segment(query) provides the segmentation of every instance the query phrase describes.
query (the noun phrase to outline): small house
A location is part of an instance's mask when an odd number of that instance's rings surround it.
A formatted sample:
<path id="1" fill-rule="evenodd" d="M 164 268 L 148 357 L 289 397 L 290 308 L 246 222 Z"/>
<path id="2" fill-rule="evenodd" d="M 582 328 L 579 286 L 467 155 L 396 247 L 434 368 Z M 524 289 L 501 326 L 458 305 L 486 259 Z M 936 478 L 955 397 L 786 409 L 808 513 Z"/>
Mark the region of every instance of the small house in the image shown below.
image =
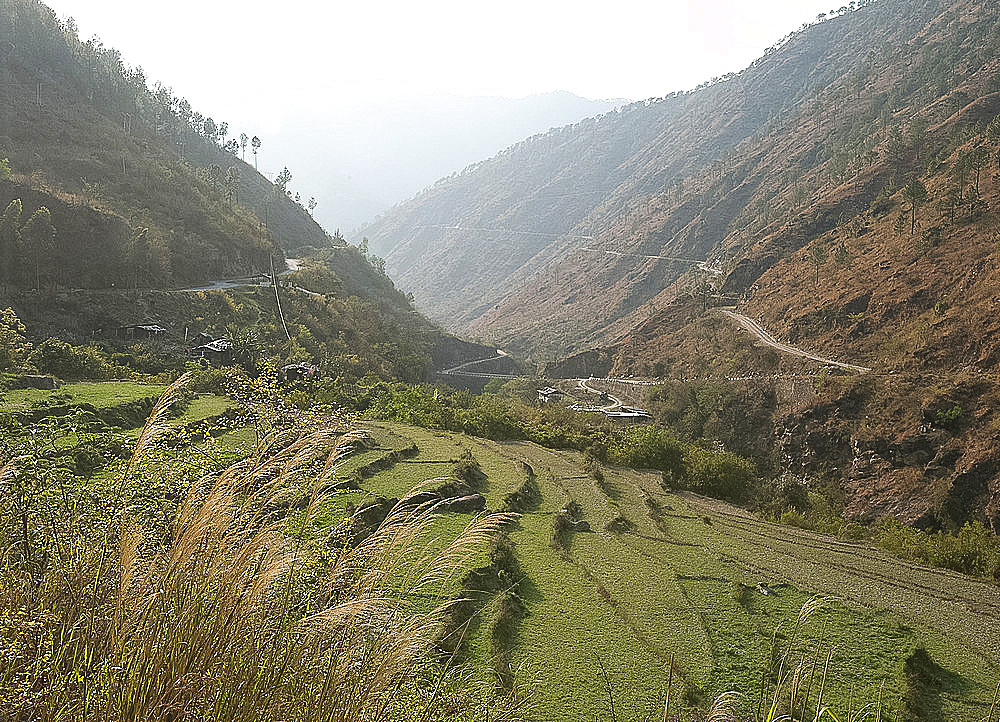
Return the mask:
<path id="1" fill-rule="evenodd" d="M 153 323 L 146 323 L 142 324 L 134 324 L 120 327 L 115 334 L 119 337 L 132 340 L 155 338 L 167 334 L 167 329 L 161 325 Z"/>
<path id="2" fill-rule="evenodd" d="M 207 362 L 216 367 L 230 365 L 233 363 L 233 345 L 231 340 L 224 338 L 220 338 L 189 350 L 188 355 L 194 358 L 199 358 Z"/>
<path id="3" fill-rule="evenodd" d="M 283 366 L 280 370 L 281 377 L 285 381 L 291 383 L 298 381 L 306 381 L 315 379 L 319 373 L 319 368 L 311 364 L 302 362 Z"/>
<path id="4" fill-rule="evenodd" d="M 566 395 L 561 391 L 552 387 L 547 387 L 544 389 L 538 389 L 538 399 L 540 403 L 548 403 L 552 401 L 557 401 Z"/>

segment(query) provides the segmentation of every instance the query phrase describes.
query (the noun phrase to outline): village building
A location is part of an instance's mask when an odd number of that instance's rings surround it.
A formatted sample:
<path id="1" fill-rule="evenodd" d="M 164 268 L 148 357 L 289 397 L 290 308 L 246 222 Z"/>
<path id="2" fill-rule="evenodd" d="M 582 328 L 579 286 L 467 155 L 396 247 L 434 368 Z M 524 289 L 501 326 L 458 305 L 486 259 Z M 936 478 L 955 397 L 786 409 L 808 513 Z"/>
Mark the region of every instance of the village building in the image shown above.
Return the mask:
<path id="1" fill-rule="evenodd" d="M 565 393 L 553 387 L 547 387 L 544 389 L 538 389 L 538 399 L 540 403 L 548 403 L 552 401 L 557 401 L 565 397 Z"/>
<path id="2" fill-rule="evenodd" d="M 116 332 L 116 336 L 127 339 L 144 339 L 160 337 L 167 333 L 167 329 L 161 325 L 154 323 L 145 323 L 141 324 L 133 324 L 119 327 Z"/>
<path id="3" fill-rule="evenodd" d="M 189 350 L 188 355 L 193 358 L 198 358 L 216 367 L 230 365 L 233 363 L 233 346 L 232 341 L 226 338 L 220 338 Z"/>

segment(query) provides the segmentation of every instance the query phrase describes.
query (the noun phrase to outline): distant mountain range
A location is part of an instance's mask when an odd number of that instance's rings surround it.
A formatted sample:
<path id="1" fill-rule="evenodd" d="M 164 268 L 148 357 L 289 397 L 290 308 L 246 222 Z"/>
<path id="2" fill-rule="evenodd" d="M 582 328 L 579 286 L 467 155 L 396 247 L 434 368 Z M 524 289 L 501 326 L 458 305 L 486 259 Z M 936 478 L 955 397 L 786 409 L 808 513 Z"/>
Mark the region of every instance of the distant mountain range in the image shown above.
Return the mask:
<path id="1" fill-rule="evenodd" d="M 935 129 L 977 96 L 991 93 L 996 5 L 972 0 L 883 0 L 859 3 L 787 37 L 744 71 L 690 92 L 638 103 L 531 138 L 455 176 L 446 178 L 365 229 L 374 250 L 387 257 L 389 274 L 435 319 L 457 331 L 471 333 L 544 360 L 615 339 L 649 315 L 648 305 L 663 293 L 674 294 L 676 281 L 697 282 L 696 261 L 709 260 L 721 268 L 742 264 L 727 288 L 742 293 L 769 262 L 866 209 L 880 193 L 897 191 L 909 174 L 925 169 L 927 150 L 900 158 L 894 135 L 906 136 L 918 115 L 920 125 Z M 986 100 L 966 122 L 987 117 L 992 101 Z"/>
<path id="2" fill-rule="evenodd" d="M 567 92 L 554 92 L 521 98 L 440 96 L 408 98 L 388 98 L 332 115 L 300 116 L 289 120 L 279 133 L 266 138 L 268 156 L 288 166 L 294 174 L 294 187 L 317 199 L 316 217 L 329 229 L 353 229 L 419 192 L 439 178 L 485 158 L 526 137 L 596 115 L 628 102 L 624 100 L 589 100 Z"/>
<path id="3" fill-rule="evenodd" d="M 868 520 L 891 515 L 919 525 L 950 527 L 976 517 L 1000 531 L 1000 456 L 996 451 L 1000 389 L 1000 321 L 996 311 L 1000 190 L 1000 7 L 993 0 L 882 0 L 853 3 L 788 36 L 747 69 L 692 91 L 636 104 L 532 138 L 437 184 L 365 229 L 374 250 L 387 258 L 388 271 L 428 314 L 449 328 L 539 361 L 558 360 L 545 370 L 556 377 L 651 375 L 664 381 L 702 379 L 707 388 L 669 387 L 648 397 L 665 418 L 682 413 L 707 420 L 698 434 L 753 456 L 769 455 L 808 484 L 833 483 L 851 514 Z M 731 317 L 712 312 L 714 305 L 733 305 L 776 337 L 818 355 L 872 368 L 870 374 L 828 383 L 820 365 L 756 343 Z M 740 401 L 722 405 L 710 391 L 739 378 Z"/>

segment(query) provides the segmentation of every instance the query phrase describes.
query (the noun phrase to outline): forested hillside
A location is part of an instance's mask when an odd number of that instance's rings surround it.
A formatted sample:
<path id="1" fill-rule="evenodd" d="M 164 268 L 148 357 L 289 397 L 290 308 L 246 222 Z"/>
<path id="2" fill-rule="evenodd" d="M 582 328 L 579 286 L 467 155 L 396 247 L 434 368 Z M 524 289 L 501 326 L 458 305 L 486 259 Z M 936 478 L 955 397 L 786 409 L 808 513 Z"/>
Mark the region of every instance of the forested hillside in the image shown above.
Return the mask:
<path id="1" fill-rule="evenodd" d="M 374 248 L 386 251 L 389 271 L 438 320 L 544 359 L 618 338 L 670 298 L 683 287 L 703 285 L 718 275 L 698 269 L 697 260 L 728 274 L 725 292 L 741 294 L 766 267 L 830 229 L 862 217 L 877 198 L 892 198 L 914 174 L 924 174 L 929 160 L 945 158 L 964 141 L 975 123 L 989 121 L 997 111 L 997 6 L 976 0 L 885 0 L 852 4 L 784 39 L 746 70 L 692 91 L 645 102 L 531 139 L 438 184 L 368 228 Z"/>
<path id="2" fill-rule="evenodd" d="M 187 337 L 200 332 L 251 339 L 261 360 L 310 362 L 345 380 L 366 376 L 417 381 L 427 376 L 442 332 L 417 313 L 384 273 L 381 260 L 348 245 L 339 234 L 329 235 L 286 189 L 291 174 L 284 172 L 273 183 L 253 169 L 253 156 L 261 142 L 191 108 L 189 102 L 158 82 L 151 89 L 141 68 L 130 68 L 116 51 L 94 38 L 82 43 L 71 20 L 63 21 L 38 0 L 2 0 L 0 19 L 0 310 L 9 306 L 35 344 L 53 336 L 62 342 L 103 344 L 113 351 L 121 351 L 120 327 L 152 322 L 166 329 L 156 345 L 165 347 L 171 363 L 181 363 Z M 247 283 L 227 291 L 174 291 L 212 281 L 285 271 L 285 254 L 300 257 L 296 273 L 284 276 L 282 293 Z"/>
<path id="3" fill-rule="evenodd" d="M 13 199 L 20 199 L 25 221 L 42 205 L 50 209 L 55 232 L 53 243 L 24 249 L 18 263 L 29 280 L 85 287 L 131 284 L 159 287 L 266 270 L 272 257 L 281 265 L 284 248 L 327 245 L 327 235 L 300 205 L 286 195 L 283 183 L 272 184 L 241 159 L 248 150 L 241 140 L 228 138 L 229 128 L 192 109 L 189 103 L 158 82 L 151 90 L 141 68 L 128 67 L 116 50 L 106 47 L 96 38 L 81 42 L 72 23 L 66 25 L 38 0 L 3 0 L 0 28 L 0 158 L 8 158 L 11 174 L 0 183 L 0 202 L 5 210 Z M 36 251 L 45 259 L 36 277 L 33 258 Z"/>

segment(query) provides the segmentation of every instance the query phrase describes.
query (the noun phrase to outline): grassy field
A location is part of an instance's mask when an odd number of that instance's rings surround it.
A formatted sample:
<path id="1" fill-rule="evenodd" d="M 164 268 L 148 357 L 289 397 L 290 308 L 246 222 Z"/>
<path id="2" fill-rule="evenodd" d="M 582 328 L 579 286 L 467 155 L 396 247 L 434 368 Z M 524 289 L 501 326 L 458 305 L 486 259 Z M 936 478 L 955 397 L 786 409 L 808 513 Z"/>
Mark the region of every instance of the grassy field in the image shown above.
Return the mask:
<path id="1" fill-rule="evenodd" d="M 215 417 L 223 413 L 232 407 L 233 403 L 230 399 L 212 394 L 199 394 L 187 405 L 179 416 L 171 421 L 176 425 L 183 426 Z"/>
<path id="2" fill-rule="evenodd" d="M 483 548 L 443 586 L 447 598 L 470 600 L 475 615 L 462 633 L 457 659 L 477 682 L 494 684 L 509 660 L 518 688 L 528 694 L 527 720 L 660 720 L 669 679 L 673 711 L 705 707 L 720 693 L 735 689 L 755 701 L 777 650 L 790 649 L 789 660 L 813 660 L 817 676 L 829 658 L 824 698 L 840 714 L 882 698 L 884 719 L 941 719 L 978 722 L 986 717 L 1000 674 L 1000 588 L 957 574 L 900 561 L 870 546 L 766 522 L 721 501 L 662 489 L 659 474 L 611 468 L 596 475 L 578 452 L 549 450 L 529 443 L 499 443 L 457 434 L 384 423 L 366 424 L 368 438 L 336 470 L 344 489 L 331 493 L 308 520 L 321 540 L 354 509 L 380 498 L 397 499 L 418 487 L 435 488 L 449 480 L 469 453 L 487 477 L 481 488 L 490 510 L 503 510 L 506 497 L 533 478 L 541 495 L 508 530 L 520 576 L 499 589 L 466 586 L 497 561 Z M 158 471 L 144 485 L 171 489 L 253 451 L 258 430 L 223 426 L 221 435 L 198 436 L 189 447 L 164 447 L 147 467 Z M 57 392 L 7 392 L 0 403 L 29 405 L 47 398 L 110 407 L 158 393 L 157 387 L 134 384 L 71 384 Z M 182 427 L 219 416 L 231 406 L 226 398 L 198 395 L 169 424 Z M 470 513 L 443 513 L 426 532 L 430 548 L 443 549 L 475 516 Z M 92 492 L 116 488 L 128 454 L 81 478 Z M 591 530 L 555 535 L 557 517 L 573 501 Z M 827 599 L 793 639 L 792 631 L 800 608 L 816 594 Z M 512 590 L 523 600 L 526 614 L 504 617 L 504 604 Z M 425 611 L 434 603 L 431 595 L 409 598 L 414 610 Z"/>
<path id="3" fill-rule="evenodd" d="M 446 475 L 464 448 L 470 450 L 489 477 L 488 504 L 492 510 L 524 480 L 514 463 L 525 462 L 533 468 L 543 496 L 541 504 L 523 516 L 512 535 L 522 571 L 528 614 L 517 630 L 515 656 L 521 681 L 531 693 L 531 720 L 611 719 L 609 686 L 618 719 L 662 720 L 669 661 L 674 660 L 674 694 L 678 705 L 701 704 L 731 688 L 755 696 L 772 655 L 772 639 L 786 640 L 801 606 L 815 594 L 829 599 L 810 619 L 795 646 L 794 656 L 830 660 L 825 698 L 838 710 L 883 698 L 886 718 L 894 718 L 908 684 L 903 663 L 919 646 L 927 650 L 934 665 L 916 693 L 923 711 L 940 719 L 977 721 L 986 716 L 1000 672 L 1000 589 L 960 575 L 901 562 L 871 547 L 764 522 L 730 505 L 696 496 L 662 491 L 657 475 L 607 468 L 601 485 L 583 471 L 581 455 L 544 449 L 527 443 L 500 444 L 459 435 L 383 424 L 371 426 L 381 448 L 390 449 L 416 444 L 419 453 L 363 480 L 362 490 L 338 496 L 337 507 L 379 495 L 396 496 L 429 479 Z M 554 515 L 570 501 L 578 501 L 593 531 L 572 533 L 564 549 L 552 544 Z M 486 623 L 471 630 L 465 659 L 487 679 L 492 659 Z M 447 514 L 437 530 L 444 538 L 457 532 L 471 515 Z M 371 450 L 351 460 L 342 470 L 347 474 L 386 451 Z M 325 523 L 343 510 L 331 509 Z"/>
<path id="4" fill-rule="evenodd" d="M 470 452 L 487 477 L 482 490 L 489 510 L 502 510 L 505 497 L 526 482 L 529 467 L 542 495 L 509 530 L 520 572 L 516 587 L 528 613 L 515 619 L 502 651 L 497 637 L 503 591 L 472 594 L 478 611 L 464 633 L 458 660 L 478 682 L 495 683 L 497 654 L 508 652 L 518 686 L 528 694 L 527 720 L 663 720 L 664 695 L 671 679 L 672 709 L 704 708 L 720 693 L 735 689 L 755 700 L 777 648 L 791 648 L 790 660 L 811 659 L 819 670 L 830 656 L 824 698 L 840 713 L 882 697 L 885 719 L 941 719 L 978 722 L 986 717 L 1000 673 L 1000 588 L 954 573 L 903 562 L 869 546 L 765 522 L 736 507 L 697 495 L 664 491 L 658 474 L 604 467 L 600 480 L 586 471 L 581 453 L 548 450 L 528 443 L 498 443 L 457 434 L 384 423 L 366 424 L 369 437 L 338 469 L 339 480 L 357 487 L 331 494 L 309 521 L 319 533 L 334 529 L 351 510 L 380 497 L 398 499 L 417 487 L 434 488 L 451 477 L 462 457 Z M 253 451 L 256 429 L 244 426 L 203 440 L 181 452 L 165 448 L 162 473 L 184 479 Z M 58 391 L 74 401 L 107 407 L 157 393 L 156 387 L 133 384 L 72 384 Z M 182 426 L 215 417 L 229 409 L 230 400 L 205 394 L 194 398 L 170 424 Z M 431 548 L 444 548 L 475 516 L 469 513 L 444 513 L 427 532 Z M 570 532 L 554 543 L 556 517 L 572 501 L 592 530 Z M 448 598 L 469 598 L 461 574 L 491 564 L 485 548 L 444 584 Z M 790 635 L 801 606 L 816 594 L 828 599 L 793 641 Z M 114 462 L 88 478 L 92 490 L 114 482 L 125 461 Z M 7 392 L 0 404 L 30 404 L 47 398 L 42 392 Z M 920 648 L 931 660 L 915 675 L 905 662 Z M 409 599 L 420 612 L 431 603 L 429 596 Z"/>
<path id="5" fill-rule="evenodd" d="M 43 406 L 58 406 L 78 404 L 89 404 L 99 409 L 108 408 L 143 399 L 158 397 L 166 387 L 161 385 L 126 382 L 81 382 L 68 384 L 54 390 L 43 390 L 33 389 L 0 391 L 0 412 L 24 411 Z"/>

